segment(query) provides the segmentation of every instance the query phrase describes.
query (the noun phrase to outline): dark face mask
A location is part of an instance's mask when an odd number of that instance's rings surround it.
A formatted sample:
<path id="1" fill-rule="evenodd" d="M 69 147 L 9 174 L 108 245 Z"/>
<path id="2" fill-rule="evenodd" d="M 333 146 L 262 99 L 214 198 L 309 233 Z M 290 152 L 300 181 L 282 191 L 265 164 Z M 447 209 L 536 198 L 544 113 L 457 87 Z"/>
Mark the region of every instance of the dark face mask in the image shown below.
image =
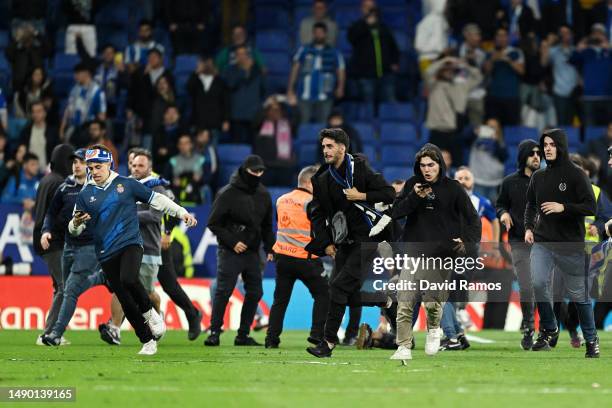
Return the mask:
<path id="1" fill-rule="evenodd" d="M 259 186 L 261 179 L 262 178 L 251 174 L 245 169 L 243 170 L 242 171 L 242 177 L 248 187 L 254 190 Z"/>

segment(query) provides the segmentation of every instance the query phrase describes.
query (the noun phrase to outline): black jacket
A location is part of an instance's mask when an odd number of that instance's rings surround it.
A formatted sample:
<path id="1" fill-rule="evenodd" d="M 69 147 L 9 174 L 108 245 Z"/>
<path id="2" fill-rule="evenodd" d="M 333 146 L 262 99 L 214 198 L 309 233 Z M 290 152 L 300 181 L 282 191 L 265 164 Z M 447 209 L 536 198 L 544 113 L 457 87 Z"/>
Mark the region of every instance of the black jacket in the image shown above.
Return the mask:
<path id="1" fill-rule="evenodd" d="M 452 240 L 460 237 L 464 243 L 479 243 L 481 238 L 481 224 L 480 219 L 465 189 L 455 180 L 446 177 L 446 168 L 441 151 L 437 146 L 427 143 L 422 149 L 434 149 L 437 157 L 436 161 L 440 166 L 440 176 L 436 182 L 431 184 L 433 192 L 432 197 L 421 198 L 414 191 L 415 184 L 425 182 L 421 172 L 419 162 L 415 162 L 414 169 L 414 176 L 408 179 L 402 191 L 395 201 L 392 213 L 394 219 L 407 218 L 401 240 L 405 242 L 438 242 L 446 248 L 453 247 Z"/>
<path id="2" fill-rule="evenodd" d="M 249 249 L 258 251 L 261 241 L 267 254 L 271 253 L 275 240 L 272 228 L 272 205 L 270 195 L 265 187 L 260 183 L 254 188 L 248 184 L 249 177 L 242 165 L 232 176 L 229 183 L 219 191 L 211 209 L 208 221 L 208 227 L 217 237 L 219 246 L 232 251 L 235 245 L 240 241 L 247 245 Z"/>
<path id="3" fill-rule="evenodd" d="M 34 207 L 35 221 L 33 236 L 33 242 L 35 251 L 39 256 L 45 252 L 40 245 L 40 241 L 44 219 L 48 208 L 57 189 L 62 183 L 66 177 L 72 173 L 72 161 L 71 157 L 74 151 L 70 145 L 62 144 L 55 147 L 51 155 L 50 163 L 51 173 L 47 174 L 41 181 L 38 188 Z M 52 234 L 49 251 L 62 250 L 64 242 L 64 234 L 62 233 Z"/>
<path id="4" fill-rule="evenodd" d="M 200 129 L 220 129 L 224 121 L 229 121 L 230 115 L 230 110 L 229 91 L 220 76 L 215 76 L 208 91 L 204 91 L 204 87 L 197 74 L 193 73 L 190 77 L 187 84 L 187 90 L 192 102 L 191 124 Z"/>
<path id="5" fill-rule="evenodd" d="M 41 19 L 45 19 L 47 10 L 47 0 L 13 0 L 11 5 L 12 11 L 12 18 L 17 18 L 26 20 Z"/>
<path id="6" fill-rule="evenodd" d="M 145 73 L 145 67 L 141 67 L 132 74 L 130 85 L 128 92 L 128 97 L 127 106 L 139 116 L 143 121 L 143 132 L 152 132 L 151 125 L 152 114 L 153 108 L 153 104 L 157 96 L 157 92 L 154 85 L 151 81 L 149 74 Z M 165 69 L 161 76 L 167 77 L 170 84 L 174 87 L 174 78 L 168 69 Z"/>
<path id="7" fill-rule="evenodd" d="M 579 39 L 583 38 L 585 34 L 586 18 L 586 11 L 582 10 L 579 0 L 550 0 L 541 6 L 541 24 L 543 37 L 545 37 L 550 33 L 558 34 L 558 31 L 561 25 L 567 25 L 571 26 L 574 33 L 574 38 Z M 572 14 L 572 23 L 567 22 L 567 1 L 571 2 Z M 592 10 L 594 11 L 598 5 L 595 5 Z M 599 3 L 604 5 L 606 1 Z"/>
<path id="8" fill-rule="evenodd" d="M 64 0 L 62 7 L 65 16 L 69 25 L 74 24 L 94 24 L 94 16 L 97 10 L 101 4 L 96 0 L 91 0 L 91 7 L 87 9 L 81 9 L 80 2 L 76 0 Z"/>
<path id="9" fill-rule="evenodd" d="M 330 227 L 332 218 L 336 212 L 341 211 L 346 215 L 349 232 L 349 238 L 357 242 L 372 241 L 376 242 L 384 238 L 386 233 L 382 232 L 373 238 L 369 238 L 369 227 L 366 223 L 362 212 L 354 206 L 354 204 L 346 199 L 341 186 L 337 184 L 330 174 L 328 165 L 323 165 L 312 178 L 313 189 L 312 212 L 311 216 L 313 240 L 305 247 L 307 251 L 320 256 L 325 255 L 325 248 L 333 243 Z M 355 153 L 354 161 L 353 186 L 359 191 L 366 194 L 366 202 L 372 205 L 376 203 L 391 204 L 395 196 L 395 191 L 385 180 L 381 174 L 374 171 L 369 165 L 365 156 Z M 346 159 L 339 170 L 341 173 L 346 163 Z M 389 237 L 391 233 L 389 225 L 388 230 Z"/>
<path id="10" fill-rule="evenodd" d="M 523 242 L 525 233 L 524 224 L 523 222 L 527 200 L 527 191 L 531 177 L 525 174 L 526 163 L 530 153 L 534 147 L 538 147 L 538 143 L 530 139 L 520 142 L 518 150 L 518 164 L 516 172 L 505 177 L 501 185 L 499 195 L 496 202 L 497 217 L 501 219 L 501 216 L 506 212 L 510 214 L 513 224 L 509 232 L 509 241 L 514 242 Z"/>
<path id="11" fill-rule="evenodd" d="M 359 78 L 377 78 L 375 51 L 372 30 L 378 28 L 381 47 L 381 52 L 383 73 L 389 73 L 391 69 L 391 64 L 399 64 L 399 52 L 398 47 L 392 32 L 386 25 L 379 23 L 375 26 L 369 26 L 364 19 L 361 19 L 351 25 L 347 33 L 349 41 L 353 47 L 352 62 L 348 65 L 351 69 L 350 75 Z"/>
<path id="12" fill-rule="evenodd" d="M 567 138 L 563 130 L 557 129 L 545 134 L 554 140 L 557 148 L 557 159 L 553 161 L 547 161 L 547 167 L 539 170 L 533 174 L 528 188 L 524 222 L 525 229 L 531 229 L 534 233 L 535 242 L 584 242 L 585 236 L 584 216 L 594 215 L 596 211 L 596 203 L 590 182 L 584 172 L 572 163 L 569 159 L 567 144 Z M 541 211 L 541 205 L 546 202 L 557 202 L 563 204 L 565 208 L 563 212 L 546 215 Z M 540 151 L 544 152 L 543 144 L 544 134 L 540 138 Z"/>

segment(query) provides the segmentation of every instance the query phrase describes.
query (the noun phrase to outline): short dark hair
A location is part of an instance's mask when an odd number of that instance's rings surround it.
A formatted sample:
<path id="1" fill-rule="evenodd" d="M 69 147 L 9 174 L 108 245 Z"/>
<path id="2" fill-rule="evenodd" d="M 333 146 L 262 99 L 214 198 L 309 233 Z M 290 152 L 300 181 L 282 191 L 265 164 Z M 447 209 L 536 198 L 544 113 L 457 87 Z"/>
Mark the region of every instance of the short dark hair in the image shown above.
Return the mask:
<path id="1" fill-rule="evenodd" d="M 146 149 L 139 147 L 133 147 L 128 150 L 127 154 L 128 158 L 131 154 L 137 155 L 143 152 L 144 151 L 146 151 Z"/>
<path id="2" fill-rule="evenodd" d="M 23 163 L 33 160 L 39 161 L 39 157 L 35 154 L 30 152 L 28 152 L 24 155 L 23 159 Z"/>
<path id="3" fill-rule="evenodd" d="M 42 106 L 45 111 L 45 113 L 47 109 L 42 101 L 43 100 L 37 100 L 33 102 L 32 102 L 30 106 L 30 110 L 35 106 L 39 105 Z"/>
<path id="4" fill-rule="evenodd" d="M 79 62 L 74 66 L 73 70 L 75 73 L 80 72 L 87 72 L 91 74 L 93 74 L 93 71 L 90 65 L 84 62 Z"/>
<path id="5" fill-rule="evenodd" d="M 100 49 L 103 51 L 109 48 L 113 49 L 113 51 L 116 51 L 117 49 L 118 48 L 113 45 L 114 44 L 106 43 Z"/>
<path id="6" fill-rule="evenodd" d="M 163 53 L 161 49 L 159 47 L 155 46 L 149 50 L 148 55 L 149 55 L 153 53 L 157 53 L 160 58 L 163 58 Z"/>
<path id="7" fill-rule="evenodd" d="M 323 139 L 328 138 L 333 140 L 337 143 L 342 144 L 347 148 L 350 146 L 350 142 L 349 137 L 346 132 L 342 129 L 338 128 L 328 128 L 322 129 L 319 133 L 319 142 L 322 143 Z"/>
<path id="8" fill-rule="evenodd" d="M 432 160 L 441 165 L 440 160 L 440 159 L 435 149 L 431 147 L 424 147 L 416 154 L 415 161 L 418 164 L 420 164 L 420 160 L 424 157 L 428 157 Z"/>
<path id="9" fill-rule="evenodd" d="M 88 127 L 94 124 L 96 124 L 101 127 L 99 128 L 103 131 L 105 131 L 107 129 L 106 124 L 104 121 L 97 119 L 93 119 L 95 120 L 90 121 L 88 125 Z"/>
<path id="10" fill-rule="evenodd" d="M 139 156 L 143 156 L 147 158 L 150 164 L 151 163 L 152 165 L 153 159 L 151 152 L 149 150 L 142 148 L 138 148 L 137 150 L 133 151 L 134 155 L 134 159 L 135 158 Z"/>
<path id="11" fill-rule="evenodd" d="M 322 22 L 316 22 L 312 27 L 313 32 L 315 29 L 320 28 L 327 32 L 328 29 L 326 24 Z"/>
<path id="12" fill-rule="evenodd" d="M 152 28 L 153 28 L 153 24 L 151 20 L 147 19 L 141 19 L 139 22 L 138 26 L 140 27 L 144 26 L 148 26 Z"/>

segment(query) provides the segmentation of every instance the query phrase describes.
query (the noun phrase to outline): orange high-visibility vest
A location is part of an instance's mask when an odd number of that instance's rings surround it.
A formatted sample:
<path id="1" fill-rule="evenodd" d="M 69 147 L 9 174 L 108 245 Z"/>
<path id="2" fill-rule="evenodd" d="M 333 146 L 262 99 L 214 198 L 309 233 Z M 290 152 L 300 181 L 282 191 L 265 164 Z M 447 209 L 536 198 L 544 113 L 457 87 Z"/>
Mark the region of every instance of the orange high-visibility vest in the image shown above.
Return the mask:
<path id="1" fill-rule="evenodd" d="M 277 209 L 277 239 L 273 249 L 276 254 L 280 254 L 296 258 L 305 259 L 309 258 L 309 253 L 304 248 L 311 240 L 311 223 L 307 216 L 306 208 L 312 199 L 312 194 L 300 189 L 296 189 L 278 198 L 276 205 Z M 310 258 L 317 258 L 313 254 Z"/>
<path id="2" fill-rule="evenodd" d="M 503 256 L 495 257 L 488 253 L 493 249 L 499 246 L 507 245 L 508 239 L 508 233 L 504 232 L 501 238 L 501 242 L 494 243 L 493 228 L 493 223 L 484 217 L 481 217 L 482 232 L 481 237 L 481 241 L 480 256 L 483 256 L 483 263 L 487 269 L 506 269 L 508 266 Z M 488 256 L 484 257 L 485 253 Z"/>

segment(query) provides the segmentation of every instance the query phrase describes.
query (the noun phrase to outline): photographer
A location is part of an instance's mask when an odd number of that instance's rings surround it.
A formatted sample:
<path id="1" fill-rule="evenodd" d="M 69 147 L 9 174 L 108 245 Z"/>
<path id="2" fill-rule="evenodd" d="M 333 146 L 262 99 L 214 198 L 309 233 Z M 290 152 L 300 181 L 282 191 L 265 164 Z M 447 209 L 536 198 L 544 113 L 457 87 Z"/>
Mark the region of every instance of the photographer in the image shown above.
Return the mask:
<path id="1" fill-rule="evenodd" d="M 428 143 L 421 148 L 415 157 L 414 176 L 408 180 L 399 196 L 395 201 L 392 214 L 394 219 L 407 219 L 401 241 L 410 244 L 409 252 L 414 255 L 440 258 L 470 255 L 475 252 L 475 244 L 479 242 L 481 237 L 481 224 L 480 219 L 465 189 L 457 182 L 446 177 L 446 167 L 440 150 L 437 146 Z M 421 295 L 426 310 L 428 331 L 425 347 L 425 352 L 430 355 L 436 354 L 440 346 L 441 331 L 440 326 L 443 304 L 447 295 L 445 290 L 430 290 L 426 291 L 408 290 L 398 294 L 397 329 L 397 339 L 398 349 L 391 359 L 398 360 L 411 360 L 411 351 L 413 310 L 417 299 Z M 448 275 L 452 271 L 421 268 L 406 279 L 418 282 L 423 281 L 445 282 L 444 275 Z M 400 279 L 404 279 L 403 275 L 410 272 L 403 270 Z"/>

